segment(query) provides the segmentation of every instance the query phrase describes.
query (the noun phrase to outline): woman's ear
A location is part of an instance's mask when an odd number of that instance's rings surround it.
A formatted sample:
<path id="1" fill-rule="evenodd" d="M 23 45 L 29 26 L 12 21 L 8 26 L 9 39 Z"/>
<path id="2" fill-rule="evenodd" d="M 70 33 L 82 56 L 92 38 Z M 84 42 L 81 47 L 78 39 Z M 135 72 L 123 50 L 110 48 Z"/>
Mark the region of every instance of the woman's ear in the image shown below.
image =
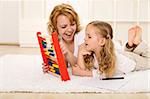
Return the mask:
<path id="1" fill-rule="evenodd" d="M 99 40 L 99 44 L 100 46 L 104 46 L 106 41 L 106 38 L 102 38 L 100 39 Z"/>

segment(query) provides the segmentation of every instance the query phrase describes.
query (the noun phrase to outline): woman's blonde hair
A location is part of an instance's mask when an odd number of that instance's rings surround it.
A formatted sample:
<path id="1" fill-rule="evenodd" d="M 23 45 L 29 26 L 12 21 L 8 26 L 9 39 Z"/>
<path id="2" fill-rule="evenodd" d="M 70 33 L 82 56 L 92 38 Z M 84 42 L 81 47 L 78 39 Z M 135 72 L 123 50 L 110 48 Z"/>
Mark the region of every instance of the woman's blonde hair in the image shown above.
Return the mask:
<path id="1" fill-rule="evenodd" d="M 69 18 L 70 22 L 73 23 L 75 21 L 77 25 L 77 29 L 76 29 L 75 33 L 79 32 L 81 30 L 80 25 L 78 14 L 77 14 L 71 5 L 67 4 L 63 4 L 65 3 L 55 6 L 51 13 L 49 18 L 49 22 L 47 23 L 48 25 L 48 32 L 51 33 L 55 31 L 58 32 L 57 27 L 57 17 L 60 15 L 64 15 Z"/>
<path id="2" fill-rule="evenodd" d="M 106 77 L 110 77 L 113 76 L 113 75 L 115 71 L 115 64 L 116 58 L 114 50 L 114 45 L 112 41 L 113 35 L 113 31 L 111 25 L 105 22 L 99 21 L 94 21 L 90 23 L 87 25 L 92 25 L 97 28 L 98 32 L 98 34 L 99 34 L 105 38 L 106 38 L 106 40 L 105 44 L 100 51 L 100 58 L 98 59 L 99 67 L 100 72 L 105 74 Z M 92 68 L 94 64 L 93 59 L 94 61 L 94 58 L 92 54 L 91 53 L 91 57 L 90 59 L 88 55 L 88 57 L 84 57 L 85 62 L 85 66 L 89 69 L 93 69 Z M 87 61 L 88 59 L 88 63 Z"/>

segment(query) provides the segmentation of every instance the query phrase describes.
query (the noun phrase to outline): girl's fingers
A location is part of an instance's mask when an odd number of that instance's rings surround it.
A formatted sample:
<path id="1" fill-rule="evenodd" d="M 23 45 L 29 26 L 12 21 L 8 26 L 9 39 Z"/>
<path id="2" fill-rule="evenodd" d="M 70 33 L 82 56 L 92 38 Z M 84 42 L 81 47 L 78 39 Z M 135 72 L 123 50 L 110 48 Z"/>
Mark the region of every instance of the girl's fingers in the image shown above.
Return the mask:
<path id="1" fill-rule="evenodd" d="M 84 52 L 83 50 L 82 55 L 88 55 L 86 54 L 91 55 L 91 52 L 85 51 Z"/>
<path id="2" fill-rule="evenodd" d="M 77 63 L 76 65 L 75 63 L 74 67 L 78 67 Z"/>

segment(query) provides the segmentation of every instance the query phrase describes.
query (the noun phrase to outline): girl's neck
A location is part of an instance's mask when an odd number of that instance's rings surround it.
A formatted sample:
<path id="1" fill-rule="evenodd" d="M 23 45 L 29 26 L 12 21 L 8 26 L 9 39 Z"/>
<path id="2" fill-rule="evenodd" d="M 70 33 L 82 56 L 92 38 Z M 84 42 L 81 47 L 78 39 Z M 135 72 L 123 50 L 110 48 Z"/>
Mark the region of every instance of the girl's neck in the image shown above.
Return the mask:
<path id="1" fill-rule="evenodd" d="M 94 50 L 95 55 L 98 60 L 100 57 L 100 52 L 101 48 L 98 48 Z"/>

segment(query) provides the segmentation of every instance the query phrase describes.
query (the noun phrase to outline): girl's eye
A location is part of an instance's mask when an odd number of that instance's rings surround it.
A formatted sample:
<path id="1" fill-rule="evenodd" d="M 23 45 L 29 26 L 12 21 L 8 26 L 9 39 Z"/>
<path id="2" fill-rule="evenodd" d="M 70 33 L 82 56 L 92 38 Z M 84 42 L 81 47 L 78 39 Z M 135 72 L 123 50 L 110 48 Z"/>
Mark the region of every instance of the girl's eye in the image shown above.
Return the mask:
<path id="1" fill-rule="evenodd" d="M 88 38 L 91 38 L 89 35 Z"/>

